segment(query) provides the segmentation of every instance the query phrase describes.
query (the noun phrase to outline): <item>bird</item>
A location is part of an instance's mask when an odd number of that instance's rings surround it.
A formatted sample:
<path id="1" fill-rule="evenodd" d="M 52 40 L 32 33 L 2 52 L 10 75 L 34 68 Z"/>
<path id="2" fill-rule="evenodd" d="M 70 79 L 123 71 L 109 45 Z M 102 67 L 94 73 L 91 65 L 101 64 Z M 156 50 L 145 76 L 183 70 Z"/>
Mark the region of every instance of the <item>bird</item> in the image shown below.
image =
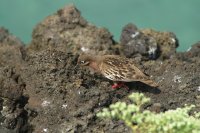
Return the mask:
<path id="1" fill-rule="evenodd" d="M 125 82 L 129 82 L 138 81 L 142 82 L 152 87 L 158 87 L 158 84 L 149 78 L 150 77 L 143 72 L 137 67 L 136 67 L 134 62 L 131 59 L 117 55 L 97 55 L 83 54 L 78 57 L 77 65 L 78 64 L 84 67 L 88 67 L 94 71 L 95 72 L 100 73 L 105 77 L 111 80 L 116 83 L 111 87 L 114 89 L 118 88 L 123 87 L 123 86 L 127 88 L 126 85 L 124 85 Z"/>

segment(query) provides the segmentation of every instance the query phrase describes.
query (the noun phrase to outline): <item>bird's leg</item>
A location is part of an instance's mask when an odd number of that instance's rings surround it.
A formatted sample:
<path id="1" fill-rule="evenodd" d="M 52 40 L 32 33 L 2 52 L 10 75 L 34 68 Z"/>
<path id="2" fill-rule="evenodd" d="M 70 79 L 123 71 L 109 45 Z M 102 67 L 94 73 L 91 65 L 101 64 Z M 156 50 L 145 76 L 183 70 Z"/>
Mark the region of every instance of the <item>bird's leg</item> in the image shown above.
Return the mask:
<path id="1" fill-rule="evenodd" d="M 129 90 L 128 86 L 125 85 L 124 82 L 117 82 L 119 83 L 114 83 L 114 85 L 112 85 L 112 88 L 115 89 L 123 87 L 127 89 L 128 90 Z"/>
<path id="2" fill-rule="evenodd" d="M 112 86 L 113 89 L 116 89 L 120 86 L 116 83 L 114 83 Z"/>

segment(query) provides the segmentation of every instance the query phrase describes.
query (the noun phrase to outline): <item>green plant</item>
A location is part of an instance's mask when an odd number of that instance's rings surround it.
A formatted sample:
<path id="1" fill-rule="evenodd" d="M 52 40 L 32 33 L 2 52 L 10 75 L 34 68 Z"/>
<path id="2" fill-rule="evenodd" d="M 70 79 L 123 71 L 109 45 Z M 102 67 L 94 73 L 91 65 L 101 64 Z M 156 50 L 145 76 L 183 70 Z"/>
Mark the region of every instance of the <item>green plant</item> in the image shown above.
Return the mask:
<path id="1" fill-rule="evenodd" d="M 117 119 L 124 121 L 126 125 L 130 127 L 134 133 L 165 133 L 200 133 L 200 118 L 199 120 L 200 113 L 196 113 L 196 115 L 192 116 L 188 114 L 190 110 L 194 107 L 194 105 L 188 106 L 186 106 L 182 108 L 178 108 L 175 110 L 169 110 L 165 112 L 158 113 L 152 112 L 148 110 L 143 110 L 141 109 L 144 104 L 149 102 L 151 100 L 150 99 L 146 97 L 141 93 L 134 93 L 129 96 L 130 100 L 134 103 L 130 104 L 126 104 L 125 102 L 118 102 L 114 104 L 110 105 L 110 107 L 108 108 L 104 108 L 103 111 L 98 113 L 97 116 L 102 118 L 106 118 Z"/>

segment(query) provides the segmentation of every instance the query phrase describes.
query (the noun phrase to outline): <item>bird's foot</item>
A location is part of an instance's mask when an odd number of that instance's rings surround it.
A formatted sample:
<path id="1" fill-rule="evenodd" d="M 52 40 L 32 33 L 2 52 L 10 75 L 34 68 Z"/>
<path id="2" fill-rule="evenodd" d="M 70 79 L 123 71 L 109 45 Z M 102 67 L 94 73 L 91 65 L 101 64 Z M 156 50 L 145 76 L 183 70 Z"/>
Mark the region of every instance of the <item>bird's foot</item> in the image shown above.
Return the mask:
<path id="1" fill-rule="evenodd" d="M 129 90 L 128 86 L 125 85 L 124 82 L 118 82 L 120 83 L 116 83 L 113 85 L 112 86 L 113 89 L 117 89 L 123 87 L 127 89 L 128 90 Z"/>

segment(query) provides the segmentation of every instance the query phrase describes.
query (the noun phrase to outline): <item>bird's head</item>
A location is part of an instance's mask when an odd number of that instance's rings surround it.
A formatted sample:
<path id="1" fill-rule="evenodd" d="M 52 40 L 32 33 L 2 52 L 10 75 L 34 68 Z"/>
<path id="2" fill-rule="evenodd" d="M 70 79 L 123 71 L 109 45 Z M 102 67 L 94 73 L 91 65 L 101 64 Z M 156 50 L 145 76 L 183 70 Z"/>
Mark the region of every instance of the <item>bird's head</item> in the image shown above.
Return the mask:
<path id="1" fill-rule="evenodd" d="M 80 55 L 78 59 L 77 65 L 78 64 L 82 66 L 89 66 L 89 65 L 93 60 L 91 56 L 87 55 Z"/>

